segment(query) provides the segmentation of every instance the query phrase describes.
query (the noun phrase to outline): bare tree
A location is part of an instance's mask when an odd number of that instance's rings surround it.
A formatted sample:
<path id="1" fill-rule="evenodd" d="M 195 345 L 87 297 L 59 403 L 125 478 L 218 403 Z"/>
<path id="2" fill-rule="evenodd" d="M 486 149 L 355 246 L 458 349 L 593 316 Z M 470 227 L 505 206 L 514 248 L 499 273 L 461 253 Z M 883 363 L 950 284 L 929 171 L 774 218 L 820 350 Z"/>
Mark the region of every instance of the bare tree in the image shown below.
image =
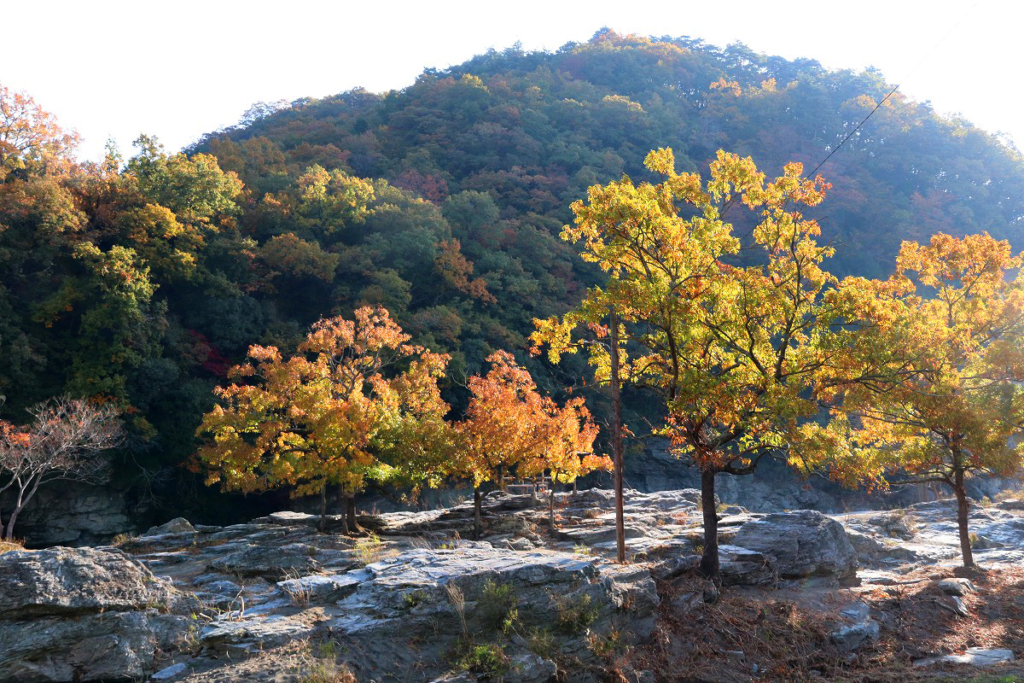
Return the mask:
<path id="1" fill-rule="evenodd" d="M 101 482 L 108 473 L 109 461 L 98 454 L 115 446 L 122 440 L 122 429 L 117 417 L 117 411 L 111 406 L 95 405 L 82 399 L 55 398 L 39 404 L 28 411 L 33 418 L 32 424 L 22 429 L 0 421 L 0 474 L 4 479 L 0 485 L 0 493 L 13 487 L 17 492 L 15 505 L 4 531 L 4 538 L 10 542 L 18 515 L 32 499 L 42 484 L 60 479 L 93 482 Z"/>

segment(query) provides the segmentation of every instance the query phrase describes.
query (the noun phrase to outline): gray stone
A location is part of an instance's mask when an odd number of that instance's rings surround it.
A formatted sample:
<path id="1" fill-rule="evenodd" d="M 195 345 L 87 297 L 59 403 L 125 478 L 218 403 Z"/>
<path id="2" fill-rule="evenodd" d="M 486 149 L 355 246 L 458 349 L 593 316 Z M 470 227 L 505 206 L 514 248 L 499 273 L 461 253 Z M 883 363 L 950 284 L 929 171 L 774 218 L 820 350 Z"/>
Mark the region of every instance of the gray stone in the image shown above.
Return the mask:
<path id="1" fill-rule="evenodd" d="M 948 578 L 940 581 L 938 585 L 941 590 L 948 595 L 955 596 L 962 596 L 975 591 L 974 585 L 969 579 L 963 578 Z"/>
<path id="2" fill-rule="evenodd" d="M 939 606 L 961 617 L 969 617 L 971 614 L 960 596 L 950 596 L 950 602 L 938 601 Z"/>
<path id="3" fill-rule="evenodd" d="M 879 624 L 871 618 L 864 621 L 848 626 L 841 627 L 831 633 L 831 638 L 843 652 L 852 652 L 861 648 L 866 645 L 873 644 L 878 640 L 880 632 Z"/>
<path id="4" fill-rule="evenodd" d="M 17 551 L 0 554 L 0 619 L 21 619 L 43 616 L 69 616 L 107 611 L 126 611 L 167 604 L 172 600 L 172 590 L 140 562 L 118 550 L 56 548 L 39 551 Z"/>
<path id="5" fill-rule="evenodd" d="M 220 620 L 203 629 L 198 636 L 203 646 L 219 652 L 252 652 L 263 649 L 283 645 L 291 641 L 308 637 L 316 631 L 315 626 L 300 620 L 289 619 L 281 615 L 273 615 L 265 618 L 247 619 L 238 621 Z"/>
<path id="6" fill-rule="evenodd" d="M 865 621 L 870 615 L 870 606 L 862 602 L 856 602 L 841 609 L 839 614 L 843 617 L 857 623 Z"/>
<path id="7" fill-rule="evenodd" d="M 153 674 L 150 678 L 152 680 L 170 680 L 187 670 L 187 665 L 183 662 L 179 662 L 163 669 Z"/>
<path id="8" fill-rule="evenodd" d="M 332 603 L 342 599 L 352 593 L 363 577 L 357 572 L 352 572 L 344 574 L 313 575 L 281 581 L 276 584 L 278 588 L 288 595 L 296 604 L 323 603 Z"/>
<path id="9" fill-rule="evenodd" d="M 258 576 L 273 580 L 285 579 L 289 574 L 310 574 L 321 568 L 315 557 L 317 550 L 315 546 L 303 543 L 290 543 L 283 545 L 254 544 L 224 556 L 213 559 L 208 565 L 211 569 L 241 576 Z"/>
<path id="10" fill-rule="evenodd" d="M 111 487 L 93 485 L 71 481 L 60 481 L 41 487 L 35 497 L 19 515 L 15 535 L 26 540 L 27 547 L 44 547 L 56 545 L 75 546 L 93 545 L 107 542 L 115 535 L 134 531 L 134 525 L 129 516 L 123 493 Z M 6 521 L 13 506 L 13 498 L 9 489 L 0 499 L 0 508 Z"/>
<path id="11" fill-rule="evenodd" d="M 542 658 L 534 653 L 526 653 L 510 657 L 510 671 L 503 679 L 508 683 L 544 683 L 554 679 L 557 672 L 557 665 L 550 660 Z"/>
<path id="12" fill-rule="evenodd" d="M 560 649 L 588 661 L 594 657 L 587 644 L 585 633 L 608 634 L 629 622 L 628 641 L 639 642 L 653 631 L 659 599 L 649 572 L 641 566 L 608 565 L 598 559 L 548 551 L 513 552 L 481 547 L 452 550 L 411 549 L 392 559 L 372 564 L 361 570 L 365 576 L 351 595 L 337 603 L 340 612 L 327 627 L 350 648 L 349 662 L 359 679 L 382 679 L 390 672 L 421 668 L 424 677 L 441 675 L 444 654 L 462 631 L 463 618 L 470 633 L 482 635 L 493 632 L 505 606 L 514 604 L 523 629 L 544 628 L 558 633 Z"/>
<path id="13" fill-rule="evenodd" d="M 517 538 L 507 541 L 508 548 L 518 551 L 527 551 L 535 549 L 535 545 L 527 538 Z"/>
<path id="14" fill-rule="evenodd" d="M 702 593 L 694 591 L 686 591 L 675 596 L 669 601 L 669 605 L 676 616 L 684 616 L 705 603 Z"/>
<path id="15" fill-rule="evenodd" d="M 196 533 L 196 530 L 190 522 L 184 518 L 180 517 L 171 520 L 161 525 L 152 527 L 145 532 L 144 536 L 156 536 L 168 534 L 173 534 Z"/>
<path id="16" fill-rule="evenodd" d="M 778 582 L 777 562 L 774 556 L 742 547 L 727 544 L 719 546 L 720 571 L 724 585 L 769 585 Z"/>
<path id="17" fill-rule="evenodd" d="M 856 553 L 840 523 L 815 511 L 802 510 L 792 512 L 770 514 L 762 519 L 748 522 L 739 529 L 733 541 L 734 545 L 774 556 L 779 577 L 795 579 L 817 576 L 828 576 L 843 580 L 855 576 L 857 565 Z"/>

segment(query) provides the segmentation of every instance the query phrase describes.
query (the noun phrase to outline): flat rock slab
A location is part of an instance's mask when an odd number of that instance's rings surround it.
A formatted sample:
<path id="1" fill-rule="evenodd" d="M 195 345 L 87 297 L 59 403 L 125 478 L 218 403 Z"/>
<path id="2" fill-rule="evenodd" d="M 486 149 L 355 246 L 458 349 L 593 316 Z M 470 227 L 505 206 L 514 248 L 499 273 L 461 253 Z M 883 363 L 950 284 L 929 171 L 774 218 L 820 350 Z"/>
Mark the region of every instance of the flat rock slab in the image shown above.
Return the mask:
<path id="1" fill-rule="evenodd" d="M 203 629 L 199 634 L 200 642 L 205 646 L 218 651 L 243 650 L 247 651 L 278 646 L 311 635 L 316 627 L 298 620 L 275 615 L 262 619 L 250 619 L 239 621 L 225 621 L 217 622 Z"/>
<path id="2" fill-rule="evenodd" d="M 924 659 L 914 662 L 914 667 L 920 667 L 943 663 L 960 664 L 965 664 L 980 668 L 984 668 L 1014 661 L 1015 657 L 1013 651 L 1006 649 L 968 648 L 965 654 L 959 655 L 949 655 Z"/>
<path id="3" fill-rule="evenodd" d="M 153 674 L 150 678 L 150 680 L 157 680 L 161 681 L 170 680 L 183 673 L 187 670 L 187 665 L 183 662 L 181 662 L 167 667 Z"/>
<path id="4" fill-rule="evenodd" d="M 312 575 L 281 581 L 275 585 L 297 603 L 328 603 L 335 602 L 351 594 L 363 579 L 359 572 L 340 574 Z"/>

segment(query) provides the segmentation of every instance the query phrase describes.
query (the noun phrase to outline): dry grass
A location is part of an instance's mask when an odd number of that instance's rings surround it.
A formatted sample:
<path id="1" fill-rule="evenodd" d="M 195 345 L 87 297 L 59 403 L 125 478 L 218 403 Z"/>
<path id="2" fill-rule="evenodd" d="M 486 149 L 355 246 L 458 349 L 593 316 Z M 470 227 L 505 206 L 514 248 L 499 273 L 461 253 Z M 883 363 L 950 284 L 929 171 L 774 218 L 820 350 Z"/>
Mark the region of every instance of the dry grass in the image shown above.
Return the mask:
<path id="1" fill-rule="evenodd" d="M 828 636 L 837 623 L 836 611 L 856 596 L 823 589 L 795 588 L 781 591 L 726 589 L 720 601 L 712 605 L 700 605 L 685 614 L 676 612 L 670 602 L 679 593 L 702 590 L 697 578 L 685 578 L 658 586 L 663 599 L 658 627 L 650 644 L 636 651 L 629 666 L 654 671 L 658 681 L 714 681 L 720 683 L 754 683 L 782 681 L 828 681 L 838 683 L 885 683 L 959 680 L 963 683 L 1024 681 L 1024 667 L 1012 664 L 984 673 L 950 665 L 913 668 L 913 662 L 924 657 L 963 652 L 969 647 L 1004 648 L 1020 654 L 1024 649 L 1024 568 L 1003 569 L 970 575 L 979 591 L 964 598 L 971 616 L 960 617 L 951 612 L 952 600 L 938 589 L 937 575 L 943 578 L 964 572 L 938 571 L 933 567 L 904 577 L 925 580 L 911 585 L 882 587 L 859 596 L 872 607 L 882 627 L 880 641 L 849 656 L 837 649 Z"/>
<path id="2" fill-rule="evenodd" d="M 15 539 L 12 541 L 0 540 L 0 554 L 3 554 L 7 552 L 20 550 L 24 550 L 24 541 L 20 539 Z"/>
<path id="3" fill-rule="evenodd" d="M 674 681 L 715 681 L 721 683 L 756 681 L 793 681 L 814 680 L 810 671 L 833 672 L 842 657 L 829 641 L 829 632 L 823 615 L 784 600 L 773 598 L 771 591 L 759 591 L 756 596 L 747 591 L 726 589 L 720 601 L 710 605 L 703 604 L 686 613 L 677 613 L 670 604 L 673 598 L 682 593 L 703 591 L 703 582 L 694 577 L 659 586 L 663 601 L 659 623 L 651 643 L 637 651 L 633 667 L 654 670 L 657 680 Z"/>

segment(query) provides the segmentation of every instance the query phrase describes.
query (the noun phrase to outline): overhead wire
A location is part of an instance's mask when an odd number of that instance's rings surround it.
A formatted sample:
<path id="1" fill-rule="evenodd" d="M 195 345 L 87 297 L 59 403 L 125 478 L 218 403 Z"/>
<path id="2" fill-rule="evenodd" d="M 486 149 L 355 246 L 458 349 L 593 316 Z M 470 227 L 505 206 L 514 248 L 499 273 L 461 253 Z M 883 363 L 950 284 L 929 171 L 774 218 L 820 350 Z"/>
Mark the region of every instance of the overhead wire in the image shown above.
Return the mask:
<path id="1" fill-rule="evenodd" d="M 976 0 L 929 49 L 924 52 L 918 60 L 904 76 L 903 81 L 916 72 L 924 62 L 963 22 L 981 4 L 982 0 Z M 822 166 L 852 137 L 861 129 L 878 109 L 882 107 L 896 92 L 902 85 L 898 84 L 885 95 L 854 129 L 849 132 L 838 145 L 829 152 L 827 156 L 807 175 L 812 178 Z"/>

